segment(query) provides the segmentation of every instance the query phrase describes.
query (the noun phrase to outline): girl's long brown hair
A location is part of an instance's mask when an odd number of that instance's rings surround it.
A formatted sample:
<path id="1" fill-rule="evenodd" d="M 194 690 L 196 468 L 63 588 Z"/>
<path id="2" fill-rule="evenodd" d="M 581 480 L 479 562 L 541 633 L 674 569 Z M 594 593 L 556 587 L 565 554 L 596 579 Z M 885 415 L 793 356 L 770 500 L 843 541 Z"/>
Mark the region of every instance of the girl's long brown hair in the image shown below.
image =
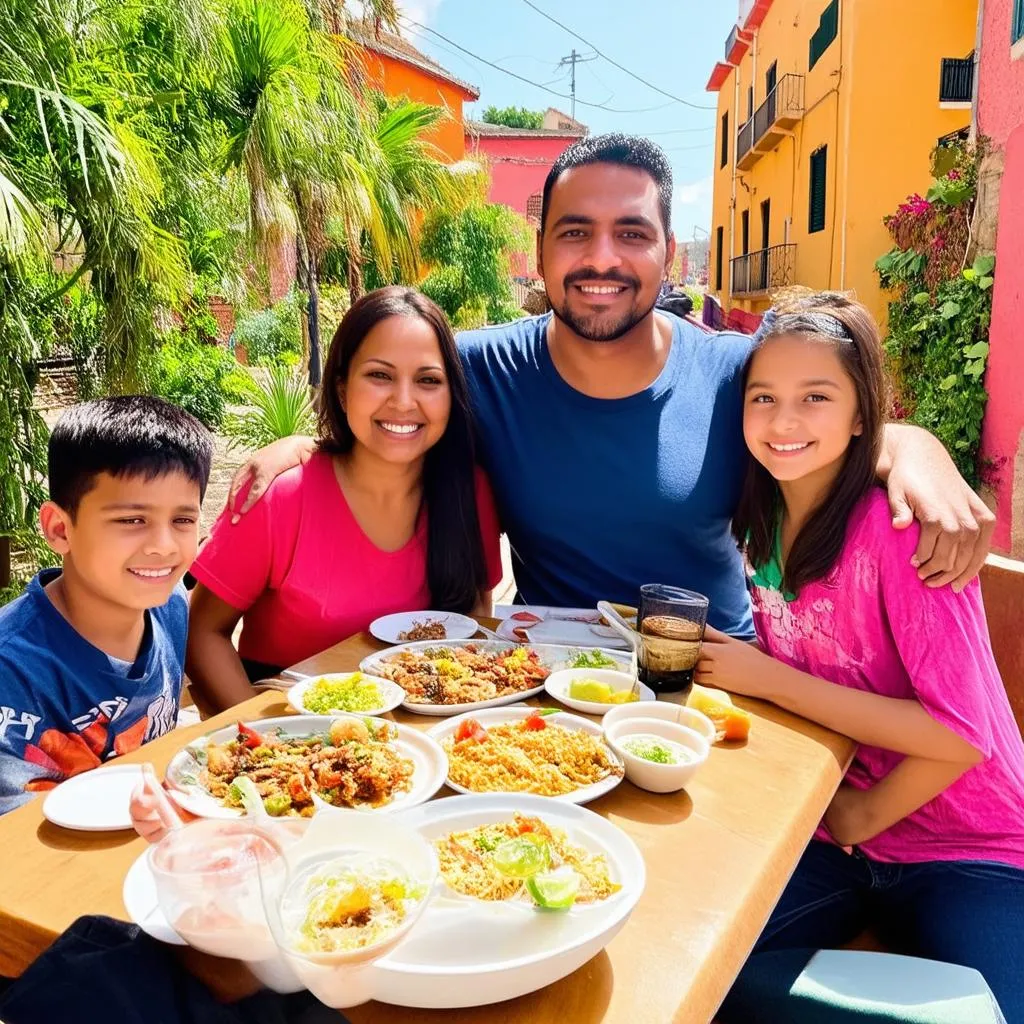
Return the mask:
<path id="1" fill-rule="evenodd" d="M 427 576 L 434 609 L 468 613 L 486 585 L 486 565 L 478 513 L 475 484 L 475 441 L 466 380 L 451 328 L 440 307 L 417 290 L 401 286 L 390 286 L 365 294 L 350 307 L 334 335 L 325 364 L 319 414 L 319 450 L 332 454 L 348 454 L 355 442 L 338 390 L 347 380 L 351 363 L 367 335 L 379 323 L 392 317 L 418 317 L 431 327 L 439 343 L 451 397 L 451 407 L 447 427 L 441 439 L 426 453 L 422 490 L 427 511 Z"/>
<path id="2" fill-rule="evenodd" d="M 854 509 L 876 483 L 876 469 L 881 445 L 886 391 L 879 331 L 866 307 L 838 293 L 814 293 L 777 312 L 777 319 L 757 341 L 743 373 L 744 395 L 753 357 L 758 348 L 774 338 L 796 335 L 832 346 L 855 388 L 862 433 L 851 438 L 842 467 L 829 494 L 800 529 L 784 564 L 783 589 L 796 595 L 804 585 L 827 576 L 844 546 L 847 522 Z M 744 484 L 732 528 L 738 543 L 755 569 L 765 566 L 772 556 L 783 509 L 778 483 L 749 452 Z M 822 316 L 839 322 L 830 325 Z"/>

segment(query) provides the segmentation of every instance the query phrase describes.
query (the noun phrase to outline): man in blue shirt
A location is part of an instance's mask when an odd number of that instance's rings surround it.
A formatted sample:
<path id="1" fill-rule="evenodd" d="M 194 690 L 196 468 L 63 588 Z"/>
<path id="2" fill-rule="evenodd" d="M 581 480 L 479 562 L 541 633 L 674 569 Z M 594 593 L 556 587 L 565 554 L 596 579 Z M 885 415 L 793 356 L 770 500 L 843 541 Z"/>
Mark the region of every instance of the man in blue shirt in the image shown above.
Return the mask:
<path id="1" fill-rule="evenodd" d="M 729 532 L 747 454 L 741 431 L 741 370 L 754 340 L 739 334 L 704 335 L 696 326 L 653 309 L 676 252 L 670 225 L 672 174 L 664 151 L 646 139 L 615 134 L 583 139 L 568 148 L 554 164 L 544 186 L 537 261 L 553 313 L 460 335 L 459 341 L 480 435 L 480 456 L 494 487 L 503 528 L 509 537 L 520 601 L 545 605 L 592 606 L 600 599 L 635 605 L 642 583 L 661 582 L 700 591 L 710 597 L 709 623 L 736 636 L 753 636 L 741 562 Z M 995 518 L 963 481 L 939 442 L 920 428 L 898 425 L 888 427 L 879 472 L 888 484 L 895 526 L 908 527 L 915 516 L 923 522 L 918 571 L 932 585 L 965 585 L 983 563 Z M 309 439 L 286 439 L 243 466 L 234 480 L 231 499 L 250 478 L 253 485 L 241 513 L 264 491 L 271 478 L 309 455 Z"/>

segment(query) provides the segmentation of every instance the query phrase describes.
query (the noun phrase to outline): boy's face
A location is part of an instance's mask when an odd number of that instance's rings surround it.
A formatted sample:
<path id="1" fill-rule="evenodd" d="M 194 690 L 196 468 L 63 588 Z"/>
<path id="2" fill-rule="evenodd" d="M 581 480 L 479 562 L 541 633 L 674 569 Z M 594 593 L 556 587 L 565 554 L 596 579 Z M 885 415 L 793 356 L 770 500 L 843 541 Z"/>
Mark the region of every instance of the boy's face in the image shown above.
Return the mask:
<path id="1" fill-rule="evenodd" d="M 171 472 L 148 480 L 140 476 L 115 477 L 102 472 L 81 500 L 74 518 L 52 502 L 45 503 L 41 511 L 42 529 L 50 546 L 65 559 L 65 571 L 97 596 L 121 607 L 143 610 L 164 604 L 197 553 L 201 489 L 181 472 Z"/>

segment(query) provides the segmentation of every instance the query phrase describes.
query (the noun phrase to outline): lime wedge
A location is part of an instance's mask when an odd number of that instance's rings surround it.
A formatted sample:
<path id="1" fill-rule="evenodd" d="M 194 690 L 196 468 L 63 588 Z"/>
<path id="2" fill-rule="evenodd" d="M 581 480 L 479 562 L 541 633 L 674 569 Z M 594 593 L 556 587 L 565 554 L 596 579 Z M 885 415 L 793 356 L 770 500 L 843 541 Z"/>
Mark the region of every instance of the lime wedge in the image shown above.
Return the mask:
<path id="1" fill-rule="evenodd" d="M 571 681 L 569 687 L 569 697 L 573 699 L 603 703 L 611 702 L 612 688 L 608 683 L 590 679 L 577 679 Z"/>
<path id="2" fill-rule="evenodd" d="M 492 852 L 494 867 L 502 874 L 513 878 L 524 879 L 544 870 L 548 866 L 550 858 L 549 848 L 546 842 L 521 836 L 503 842 Z"/>
<path id="3" fill-rule="evenodd" d="M 569 909 L 575 901 L 580 885 L 579 876 L 572 867 L 565 865 L 555 870 L 536 874 L 526 880 L 526 888 L 537 905 L 546 909 Z"/>

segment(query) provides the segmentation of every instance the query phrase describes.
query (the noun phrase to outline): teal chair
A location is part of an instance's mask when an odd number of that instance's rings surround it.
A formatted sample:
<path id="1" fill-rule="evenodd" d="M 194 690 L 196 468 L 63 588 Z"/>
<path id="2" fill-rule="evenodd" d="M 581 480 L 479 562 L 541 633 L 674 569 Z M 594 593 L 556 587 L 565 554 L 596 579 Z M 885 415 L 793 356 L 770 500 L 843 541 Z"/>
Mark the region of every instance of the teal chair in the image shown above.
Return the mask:
<path id="1" fill-rule="evenodd" d="M 757 955 L 745 968 L 742 991 L 734 990 L 717 1018 L 724 1024 L 1007 1024 L 982 974 L 970 968 L 895 954 L 847 950 L 780 950 Z"/>

